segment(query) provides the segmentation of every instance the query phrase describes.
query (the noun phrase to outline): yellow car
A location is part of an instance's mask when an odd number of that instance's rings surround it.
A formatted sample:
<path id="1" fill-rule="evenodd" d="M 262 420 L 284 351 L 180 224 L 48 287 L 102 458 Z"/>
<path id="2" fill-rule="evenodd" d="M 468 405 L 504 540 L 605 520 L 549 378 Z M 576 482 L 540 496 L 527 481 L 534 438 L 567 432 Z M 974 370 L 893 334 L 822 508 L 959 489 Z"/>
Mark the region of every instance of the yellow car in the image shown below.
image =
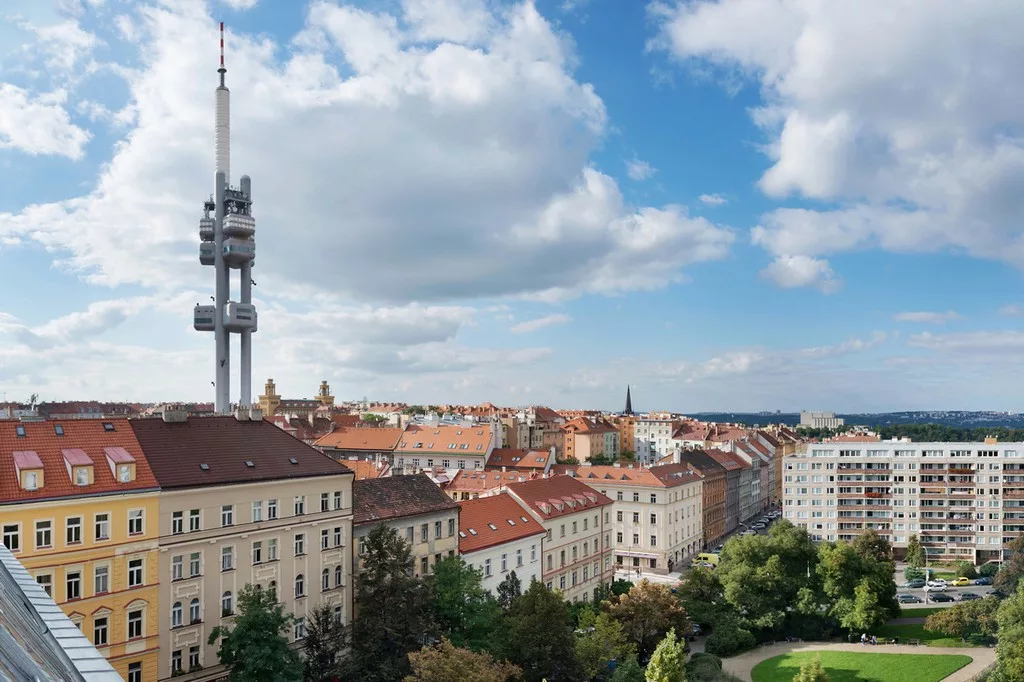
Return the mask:
<path id="1" fill-rule="evenodd" d="M 971 580 L 965 577 L 959 577 L 949 582 L 949 585 L 959 587 L 964 586 L 968 586 L 972 584 Z"/>

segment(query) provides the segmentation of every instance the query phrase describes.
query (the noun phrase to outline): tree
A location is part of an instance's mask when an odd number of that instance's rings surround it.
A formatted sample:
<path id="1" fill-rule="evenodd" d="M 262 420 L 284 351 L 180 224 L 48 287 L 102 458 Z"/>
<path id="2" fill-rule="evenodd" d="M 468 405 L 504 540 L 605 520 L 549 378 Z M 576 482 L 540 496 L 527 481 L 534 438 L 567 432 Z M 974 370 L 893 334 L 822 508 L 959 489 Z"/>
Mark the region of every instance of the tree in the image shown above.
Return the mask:
<path id="1" fill-rule="evenodd" d="M 501 582 L 498 587 L 498 603 L 504 612 L 508 613 L 522 594 L 521 582 L 514 569 Z"/>
<path id="2" fill-rule="evenodd" d="M 920 568 L 925 565 L 925 556 L 924 549 L 919 540 L 917 534 L 911 534 L 908 539 L 905 555 L 905 561 L 910 567 Z"/>
<path id="3" fill-rule="evenodd" d="M 979 575 L 986 577 L 994 577 L 998 573 L 999 569 L 999 565 L 993 562 L 989 562 L 982 565 L 978 570 Z"/>
<path id="4" fill-rule="evenodd" d="M 525 682 L 539 682 L 545 678 L 558 681 L 575 680 L 580 678 L 579 666 L 575 654 L 575 641 L 567 603 L 561 597 L 560 593 L 548 590 L 541 582 L 533 581 L 505 619 L 500 648 L 502 657 L 522 668 Z"/>
<path id="5" fill-rule="evenodd" d="M 925 624 L 926 629 L 953 637 L 957 637 L 965 641 L 973 635 L 995 636 L 998 626 L 996 617 L 1000 602 L 992 596 L 984 599 L 960 603 L 955 606 L 941 610 L 927 617 Z"/>
<path id="6" fill-rule="evenodd" d="M 961 561 L 956 563 L 956 575 L 959 577 L 965 577 L 971 579 L 977 578 L 978 573 L 973 563 L 969 561 Z"/>
<path id="7" fill-rule="evenodd" d="M 1024 679 L 1024 589 L 1018 588 L 1017 592 L 1002 602 L 997 613 L 997 617 L 999 640 L 996 649 L 998 663 L 994 674 L 991 678 L 992 682 L 1013 682 Z"/>
<path id="8" fill-rule="evenodd" d="M 610 682 L 645 682 L 645 675 L 644 670 L 639 664 L 635 656 L 631 656 L 622 664 L 617 666 L 613 674 L 610 679 Z"/>
<path id="9" fill-rule="evenodd" d="M 435 621 L 441 634 L 449 638 L 455 647 L 465 647 L 477 651 L 486 648 L 497 625 L 500 609 L 497 602 L 482 586 L 482 571 L 470 567 L 461 557 L 454 556 L 445 558 L 434 566 L 434 599 Z"/>
<path id="10" fill-rule="evenodd" d="M 1009 555 L 994 578 L 994 584 L 1006 593 L 1013 593 L 1017 591 L 1018 584 L 1024 576 L 1024 536 L 1018 536 L 1008 545 L 1007 550 Z"/>
<path id="11" fill-rule="evenodd" d="M 630 657 L 636 657 L 636 646 L 627 639 L 621 624 L 607 613 L 596 614 L 592 611 L 584 611 L 581 616 L 578 635 L 575 648 L 577 657 L 586 679 L 593 679 L 609 668 L 612 662 L 623 663 Z"/>
<path id="12" fill-rule="evenodd" d="M 433 598 L 429 584 L 413 576 L 413 561 L 409 547 L 392 528 L 379 524 L 372 528 L 366 538 L 363 565 L 356 582 L 358 613 L 352 624 L 351 648 L 345 677 L 371 682 L 391 682 L 410 673 L 408 653 L 418 650 L 429 640 L 434 629 L 431 619 Z"/>
<path id="13" fill-rule="evenodd" d="M 676 595 L 680 600 L 692 621 L 703 626 L 713 625 L 727 608 L 721 584 L 716 576 L 711 570 L 702 567 L 698 567 L 691 570 L 678 587 Z"/>
<path id="14" fill-rule="evenodd" d="M 682 604 L 666 585 L 652 583 L 645 579 L 633 587 L 628 593 L 617 597 L 609 603 L 608 612 L 621 623 L 627 639 L 636 645 L 639 659 L 646 660 L 652 653 L 660 640 L 673 628 L 684 636 L 692 632 L 687 614 Z"/>
<path id="15" fill-rule="evenodd" d="M 618 578 L 611 583 L 610 590 L 612 594 L 616 596 L 628 593 L 631 588 L 633 587 L 634 583 L 626 579 Z"/>
<path id="16" fill-rule="evenodd" d="M 868 529 L 857 536 L 851 544 L 855 552 L 864 559 L 873 559 L 874 561 L 883 563 L 891 561 L 892 557 L 892 549 L 889 541 L 882 537 L 873 529 Z"/>
<path id="17" fill-rule="evenodd" d="M 334 615 L 330 605 L 322 604 L 314 609 L 309 618 L 303 643 L 305 655 L 305 666 L 304 681 L 309 682 L 328 682 L 340 672 L 340 658 L 345 646 L 345 630 L 338 617 Z"/>
<path id="18" fill-rule="evenodd" d="M 686 661 L 685 640 L 678 640 L 674 629 L 670 629 L 668 633 L 657 646 L 646 669 L 646 682 L 685 682 L 685 667 Z"/>
<path id="19" fill-rule="evenodd" d="M 829 678 L 822 664 L 820 656 L 815 656 L 814 658 L 803 663 L 797 675 L 793 677 L 793 682 L 828 682 Z"/>
<path id="20" fill-rule="evenodd" d="M 522 673 L 521 669 L 507 662 L 497 661 L 489 654 L 456 647 L 447 639 L 442 639 L 440 643 L 432 647 L 425 647 L 419 651 L 409 654 L 412 673 L 404 678 L 404 682 L 449 682 L 453 680 L 472 680 L 482 682 L 507 682 L 518 678 Z"/>
<path id="21" fill-rule="evenodd" d="M 925 573 L 923 569 L 917 567 L 909 566 L 904 569 L 904 578 L 908 581 L 925 578 Z"/>
<path id="22" fill-rule="evenodd" d="M 880 626 L 900 613 L 896 598 L 896 588 L 892 578 L 894 566 L 891 560 L 878 558 L 884 555 L 884 549 L 878 542 L 870 542 L 863 545 L 840 543 L 824 543 L 819 548 L 818 573 L 822 579 L 822 587 L 829 614 L 837 620 L 842 627 L 856 631 L 869 631 Z"/>
<path id="23" fill-rule="evenodd" d="M 298 653 L 290 647 L 287 636 L 292 620 L 291 615 L 284 613 L 283 606 L 277 602 L 275 593 L 247 584 L 239 592 L 237 600 L 237 612 L 233 627 L 219 626 L 212 629 L 207 643 L 212 645 L 219 640 L 218 659 L 227 669 L 229 682 L 297 682 L 302 679 L 302 668 Z"/>

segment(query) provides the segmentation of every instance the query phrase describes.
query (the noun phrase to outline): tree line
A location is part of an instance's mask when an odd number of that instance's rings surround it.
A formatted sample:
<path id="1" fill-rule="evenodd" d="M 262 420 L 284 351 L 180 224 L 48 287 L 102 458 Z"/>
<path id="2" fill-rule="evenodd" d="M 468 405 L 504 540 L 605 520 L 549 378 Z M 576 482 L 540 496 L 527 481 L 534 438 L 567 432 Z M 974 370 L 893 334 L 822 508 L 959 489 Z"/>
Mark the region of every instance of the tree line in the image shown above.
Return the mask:
<path id="1" fill-rule="evenodd" d="M 1024 429 L 1009 428 L 1001 426 L 995 427 L 961 427 L 932 423 L 922 424 L 872 425 L 868 427 L 884 440 L 896 438 L 908 438 L 915 442 L 980 442 L 991 435 L 1002 442 L 1024 442 Z M 848 432 L 854 428 L 851 424 L 833 428 L 815 428 L 796 426 L 796 433 L 810 439 L 828 439 Z"/>

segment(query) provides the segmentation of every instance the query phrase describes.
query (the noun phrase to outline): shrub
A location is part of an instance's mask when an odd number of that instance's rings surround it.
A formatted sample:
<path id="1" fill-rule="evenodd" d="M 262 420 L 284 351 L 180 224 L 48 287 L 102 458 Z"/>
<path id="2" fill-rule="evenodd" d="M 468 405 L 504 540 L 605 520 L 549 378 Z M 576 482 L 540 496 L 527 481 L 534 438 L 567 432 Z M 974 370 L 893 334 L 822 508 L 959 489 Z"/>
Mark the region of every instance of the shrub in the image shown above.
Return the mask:
<path id="1" fill-rule="evenodd" d="M 999 565 L 995 563 L 986 563 L 980 567 L 979 572 L 980 576 L 990 577 L 994 577 L 999 570 Z"/>
<path id="2" fill-rule="evenodd" d="M 705 653 L 697 653 L 692 655 L 687 665 L 687 682 L 720 682 L 723 678 L 722 666 L 721 659 L 716 656 Z"/>
<path id="3" fill-rule="evenodd" d="M 722 663 L 721 658 L 713 654 L 700 652 L 701 653 L 694 653 L 690 659 L 690 663 L 708 662 L 716 667 L 720 670 L 722 669 Z"/>
<path id="4" fill-rule="evenodd" d="M 965 561 L 961 561 L 956 564 L 956 576 L 972 579 L 976 578 L 978 574 L 975 567 L 971 562 Z"/>
<path id="5" fill-rule="evenodd" d="M 907 567 L 904 571 L 904 578 L 908 581 L 918 579 L 925 579 L 925 574 L 923 569 L 915 567 Z"/>
<path id="6" fill-rule="evenodd" d="M 705 651 L 721 657 L 730 656 L 747 650 L 754 647 L 756 642 L 753 634 L 735 625 L 729 624 L 722 624 L 707 638 L 705 645 Z"/>

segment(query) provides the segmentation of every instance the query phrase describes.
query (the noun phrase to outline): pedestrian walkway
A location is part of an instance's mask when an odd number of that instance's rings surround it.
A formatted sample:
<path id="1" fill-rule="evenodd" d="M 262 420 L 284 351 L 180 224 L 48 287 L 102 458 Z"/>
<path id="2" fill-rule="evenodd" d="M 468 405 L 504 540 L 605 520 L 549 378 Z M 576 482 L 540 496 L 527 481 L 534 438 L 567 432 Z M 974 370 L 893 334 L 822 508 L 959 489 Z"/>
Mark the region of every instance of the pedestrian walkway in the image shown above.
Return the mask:
<path id="1" fill-rule="evenodd" d="M 822 643 L 780 643 L 772 646 L 762 646 L 735 657 L 723 659 L 723 670 L 746 681 L 751 681 L 751 670 L 759 663 L 773 657 L 793 652 L 812 651 L 839 651 L 859 653 L 917 654 L 928 655 L 966 655 L 973 659 L 971 663 L 948 677 L 942 682 L 969 682 L 995 661 L 995 648 L 936 648 L 922 646 L 890 645 L 863 646 L 858 644 Z"/>

